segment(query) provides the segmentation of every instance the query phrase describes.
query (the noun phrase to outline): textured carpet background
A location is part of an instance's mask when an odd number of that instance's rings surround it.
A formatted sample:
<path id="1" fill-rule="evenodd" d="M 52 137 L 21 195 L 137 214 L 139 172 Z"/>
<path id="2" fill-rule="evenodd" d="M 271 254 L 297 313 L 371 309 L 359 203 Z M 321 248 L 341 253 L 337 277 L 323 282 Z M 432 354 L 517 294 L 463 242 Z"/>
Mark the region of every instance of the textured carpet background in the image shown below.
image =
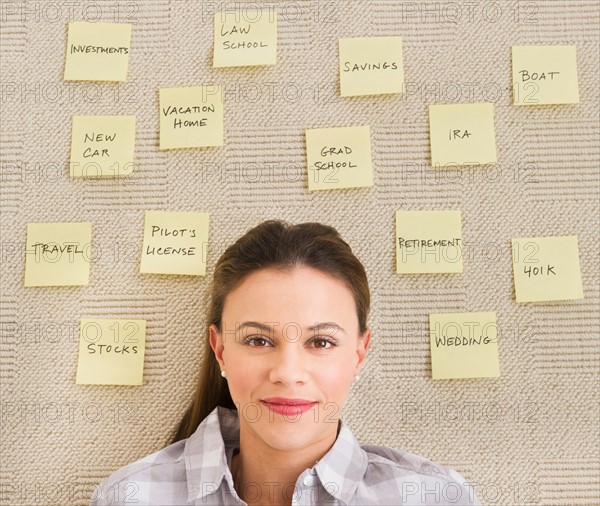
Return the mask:
<path id="1" fill-rule="evenodd" d="M 366 265 L 371 285 L 373 343 L 361 379 L 353 388 L 343 416 L 361 442 L 403 448 L 457 469 L 474 484 L 483 504 L 599 504 L 600 496 L 598 372 L 600 367 L 598 226 L 599 104 L 598 2 L 586 0 L 513 2 L 284 1 L 276 3 L 280 12 L 278 65 L 264 68 L 212 69 L 212 11 L 232 3 L 167 0 L 49 2 L 1 0 L 1 147 L 2 287 L 0 359 L 1 407 L 0 504 L 86 504 L 96 483 L 116 469 L 164 446 L 193 394 L 204 329 L 205 297 L 215 261 L 229 243 L 265 218 L 281 218 L 294 222 L 318 220 L 336 227 Z M 497 311 L 501 378 L 432 382 L 427 324 L 430 312 Z M 510 238 L 577 234 L 579 241 L 585 300 L 553 303 L 515 304 L 510 249 Z M 95 317 L 148 320 L 143 387 L 76 386 L 79 319 Z M 397 209 L 461 209 L 467 256 L 463 275 L 395 275 L 394 214 Z M 24 288 L 25 224 L 40 221 L 92 221 L 94 246 L 100 250 L 87 287 Z M 499 163 L 492 169 L 435 170 L 430 167 L 427 108 L 430 103 L 493 101 Z M 144 210 L 209 211 L 211 247 L 206 278 L 139 275 Z M 308 193 L 303 131 L 308 127 L 371 125 L 375 185 L 371 188 Z M 158 152 L 158 88 L 220 83 L 226 88 L 224 148 Z M 136 171 L 122 180 L 73 180 L 68 174 L 72 115 L 136 114 Z M 516 107 L 511 104 L 510 46 L 521 44 L 576 44 L 581 102 L 574 106 Z M 62 81 L 68 19 L 134 22 L 128 80 L 124 84 L 74 83 Z M 399 35 L 403 37 L 407 95 L 340 99 L 338 86 L 337 37 Z"/>

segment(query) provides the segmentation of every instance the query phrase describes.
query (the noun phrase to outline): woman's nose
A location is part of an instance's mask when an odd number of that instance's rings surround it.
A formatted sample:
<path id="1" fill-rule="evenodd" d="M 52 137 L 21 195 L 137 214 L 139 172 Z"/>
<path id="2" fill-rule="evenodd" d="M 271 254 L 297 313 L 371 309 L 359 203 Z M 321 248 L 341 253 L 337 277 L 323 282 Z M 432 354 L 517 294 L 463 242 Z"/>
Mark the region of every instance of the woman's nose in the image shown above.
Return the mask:
<path id="1" fill-rule="evenodd" d="M 281 383 L 287 385 L 291 385 L 299 383 L 307 383 L 309 376 L 307 368 L 306 358 L 302 352 L 302 348 L 296 344 L 288 343 L 280 347 L 277 353 L 273 355 L 273 362 L 270 366 L 270 380 L 274 383 Z"/>

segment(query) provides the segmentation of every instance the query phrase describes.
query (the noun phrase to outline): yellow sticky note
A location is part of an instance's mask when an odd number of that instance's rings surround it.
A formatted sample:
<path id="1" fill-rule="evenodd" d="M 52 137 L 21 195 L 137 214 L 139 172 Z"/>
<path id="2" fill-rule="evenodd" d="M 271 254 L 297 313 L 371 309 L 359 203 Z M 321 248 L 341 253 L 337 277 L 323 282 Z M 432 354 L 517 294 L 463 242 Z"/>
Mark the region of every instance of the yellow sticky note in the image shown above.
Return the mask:
<path id="1" fill-rule="evenodd" d="M 433 166 L 459 165 L 479 165 L 497 162 L 494 123 L 494 112 L 492 103 L 476 103 L 472 104 L 446 104 L 430 105 L 429 110 L 431 154 Z"/>
<path id="2" fill-rule="evenodd" d="M 168 149 L 219 146 L 223 146 L 224 114 L 221 86 L 207 85 L 206 86 L 175 88 L 163 88 L 159 90 L 160 102 L 160 150 Z"/>
<path id="3" fill-rule="evenodd" d="M 403 93 L 404 81 L 402 43 L 401 37 L 361 37 L 357 38 L 339 38 L 339 60 L 341 96 L 345 97 L 352 96 Z"/>
<path id="4" fill-rule="evenodd" d="M 206 254 L 208 249 L 209 213 L 182 212 L 146 211 L 145 216 L 143 247 L 140 272 L 145 273 L 192 275 L 204 275 L 206 271 Z"/>
<path id="5" fill-rule="evenodd" d="M 25 275 L 25 286 L 68 286 L 87 285 L 89 281 L 90 260 L 92 256 L 91 243 L 91 222 L 75 222 L 73 223 L 27 223 Z"/>
<path id="6" fill-rule="evenodd" d="M 79 21 L 74 21 L 69 23 L 64 80 L 73 81 L 125 81 L 127 77 L 128 62 L 130 50 L 132 25 L 125 23 L 91 23 Z"/>
<path id="7" fill-rule="evenodd" d="M 245 9 L 228 12 L 228 11 L 215 13 L 214 20 L 214 46 L 213 67 L 221 67 L 251 66 L 260 65 L 276 65 L 277 49 L 277 12 L 273 9 Z"/>
<path id="8" fill-rule="evenodd" d="M 473 378 L 480 377 L 496 377 L 500 375 L 498 356 L 496 314 L 492 312 L 480 312 L 476 313 L 462 313 L 430 314 L 430 342 L 433 379 Z"/>
<path id="9" fill-rule="evenodd" d="M 513 93 L 514 104 L 521 105 L 566 104 L 579 103 L 579 94 L 576 50 L 576 46 L 512 46 Z"/>
<path id="10" fill-rule="evenodd" d="M 461 215 L 460 211 L 396 211 L 396 250 L 397 274 L 428 273 L 458 273 L 463 272 L 463 253 Z"/>
<path id="11" fill-rule="evenodd" d="M 576 235 L 560 237 L 520 238 L 512 240 L 513 269 L 516 299 L 517 302 L 527 302 L 584 299 L 579 259 L 578 239 Z"/>
<path id="12" fill-rule="evenodd" d="M 358 127 L 324 128 L 306 130 L 306 143 L 308 167 L 308 184 L 309 190 L 319 190 L 361 187 L 373 185 L 371 150 L 370 127 L 366 126 Z"/>
<path id="13" fill-rule="evenodd" d="M 127 385 L 142 385 L 145 348 L 146 320 L 106 319 L 82 319 L 80 325 L 79 353 L 76 380 L 76 384 Z"/>

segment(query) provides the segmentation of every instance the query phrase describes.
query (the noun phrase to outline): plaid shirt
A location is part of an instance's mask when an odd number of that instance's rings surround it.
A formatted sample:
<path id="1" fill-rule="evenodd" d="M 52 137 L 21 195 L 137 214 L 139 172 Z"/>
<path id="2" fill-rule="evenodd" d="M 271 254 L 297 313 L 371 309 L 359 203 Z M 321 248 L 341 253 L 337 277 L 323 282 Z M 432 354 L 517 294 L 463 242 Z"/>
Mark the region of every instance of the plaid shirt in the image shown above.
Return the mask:
<path id="1" fill-rule="evenodd" d="M 306 469 L 298 478 L 293 493 L 288 489 L 292 505 L 362 505 L 479 505 L 472 488 L 456 471 L 441 467 L 424 458 L 405 452 L 378 446 L 360 446 L 346 424 L 340 420 L 338 436 L 333 446 L 311 469 Z M 174 505 L 247 505 L 235 492 L 230 466 L 234 451 L 239 448 L 239 422 L 236 410 L 217 407 L 206 418 L 191 437 L 173 444 L 117 471 L 97 487 L 91 501 L 92 506 L 136 504 L 161 506 Z M 270 490 L 275 494 L 280 494 L 282 490 L 273 483 Z M 248 491 L 249 495 L 260 493 L 258 487 Z"/>

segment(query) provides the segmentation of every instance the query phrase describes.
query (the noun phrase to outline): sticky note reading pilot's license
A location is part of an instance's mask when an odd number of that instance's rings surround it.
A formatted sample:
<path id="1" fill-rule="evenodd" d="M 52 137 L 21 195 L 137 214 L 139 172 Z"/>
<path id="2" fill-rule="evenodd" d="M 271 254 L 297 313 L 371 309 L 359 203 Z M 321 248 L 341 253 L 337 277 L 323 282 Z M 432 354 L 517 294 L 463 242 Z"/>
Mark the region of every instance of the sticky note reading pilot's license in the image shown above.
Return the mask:
<path id="1" fill-rule="evenodd" d="M 82 319 L 80 325 L 79 355 L 76 380 L 76 384 L 131 385 L 142 385 L 145 347 L 146 321 L 142 320 Z"/>
<path id="2" fill-rule="evenodd" d="M 127 77 L 132 25 L 124 23 L 91 23 L 79 21 L 69 22 L 66 59 L 64 76 L 64 80 L 85 81 L 125 81 Z"/>
<path id="3" fill-rule="evenodd" d="M 496 313 L 491 312 L 479 312 L 481 313 L 430 314 L 430 342 L 432 365 L 432 379 L 472 378 L 483 377 L 496 377 L 500 375 L 497 341 Z"/>
<path id="4" fill-rule="evenodd" d="M 584 298 L 579 259 L 578 236 L 521 238 L 512 240 L 513 269 L 516 299 L 517 302 L 531 302 L 580 299 Z"/>
<path id="5" fill-rule="evenodd" d="M 401 37 L 360 37 L 358 38 L 345 38 L 339 39 L 339 56 L 341 96 L 345 97 L 352 96 L 402 93 L 404 84 L 402 45 Z"/>
<path id="6" fill-rule="evenodd" d="M 576 46 L 553 46 L 512 46 L 513 94 L 514 104 L 521 105 L 566 104 L 579 103 L 579 94 L 576 51 Z"/>
<path id="7" fill-rule="evenodd" d="M 472 104 L 452 104 L 430 105 L 429 110 L 431 155 L 433 166 L 460 165 L 480 165 L 497 162 L 495 137 L 493 105 L 489 103 L 476 103 Z"/>
<path id="8" fill-rule="evenodd" d="M 426 273 L 456 273 L 463 272 L 462 251 L 462 236 L 461 215 L 460 211 L 396 211 L 396 244 L 397 274 Z"/>

